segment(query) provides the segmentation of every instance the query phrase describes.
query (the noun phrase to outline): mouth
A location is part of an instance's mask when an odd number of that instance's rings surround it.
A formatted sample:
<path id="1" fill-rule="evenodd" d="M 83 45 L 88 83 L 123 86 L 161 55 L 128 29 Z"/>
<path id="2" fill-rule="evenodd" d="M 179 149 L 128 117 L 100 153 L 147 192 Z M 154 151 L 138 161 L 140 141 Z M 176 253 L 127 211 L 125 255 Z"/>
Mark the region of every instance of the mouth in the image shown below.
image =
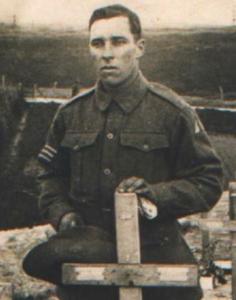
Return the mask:
<path id="1" fill-rule="evenodd" d="M 104 71 L 108 70 L 107 71 L 117 70 L 117 67 L 113 66 L 103 66 L 103 68 L 102 66 L 100 70 L 103 70 L 101 71 L 106 70 Z"/>

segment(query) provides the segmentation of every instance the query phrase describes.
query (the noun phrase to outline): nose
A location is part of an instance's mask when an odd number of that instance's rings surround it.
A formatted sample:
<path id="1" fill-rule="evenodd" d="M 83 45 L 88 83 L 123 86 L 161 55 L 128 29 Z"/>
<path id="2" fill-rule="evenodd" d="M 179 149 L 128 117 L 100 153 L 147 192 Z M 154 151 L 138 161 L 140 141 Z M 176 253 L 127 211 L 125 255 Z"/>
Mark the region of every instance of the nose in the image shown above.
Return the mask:
<path id="1" fill-rule="evenodd" d="M 113 57 L 113 51 L 112 46 L 110 42 L 106 42 L 104 46 L 103 53 L 102 52 L 102 57 L 107 60 L 108 59 L 114 58 Z"/>

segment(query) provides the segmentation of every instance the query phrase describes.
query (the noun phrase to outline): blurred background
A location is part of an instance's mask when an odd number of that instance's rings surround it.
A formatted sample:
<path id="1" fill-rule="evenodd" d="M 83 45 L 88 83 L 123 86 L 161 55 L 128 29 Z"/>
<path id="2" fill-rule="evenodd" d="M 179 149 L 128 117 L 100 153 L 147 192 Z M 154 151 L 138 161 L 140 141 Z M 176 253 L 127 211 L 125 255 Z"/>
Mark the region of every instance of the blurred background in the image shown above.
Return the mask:
<path id="1" fill-rule="evenodd" d="M 38 169 L 36 156 L 43 144 L 51 120 L 59 104 L 68 101 L 71 96 L 90 87 L 94 84 L 96 77 L 88 49 L 88 20 L 93 10 L 101 6 L 114 3 L 121 3 L 136 11 L 140 17 L 143 25 L 143 34 L 146 41 L 146 53 L 141 62 L 141 67 L 145 76 L 152 81 L 157 81 L 172 88 L 185 97 L 186 101 L 195 107 L 212 141 L 223 161 L 225 176 L 225 192 L 230 181 L 235 179 L 236 165 L 236 84 L 236 0 L 125 0 L 121 1 L 79 0 L 0 0 L 0 184 L 0 255 L 0 300 L 2 286 L 6 283 L 7 287 L 14 288 L 13 299 L 49 299 L 54 296 L 53 287 L 41 282 L 30 279 L 22 274 L 21 265 L 22 257 L 34 244 L 44 240 L 52 233 L 51 228 L 42 221 L 37 209 L 38 191 L 36 176 Z M 229 261 L 230 245 L 228 233 L 226 240 L 218 235 L 214 238 L 217 242 L 216 253 L 223 252 L 225 259 Z M 190 230 L 190 243 L 197 254 L 201 254 L 200 231 L 196 234 Z M 227 217 L 228 203 L 222 202 L 214 216 L 219 219 Z M 218 292 L 230 300 L 230 284 Z M 218 299 L 214 290 L 206 299 Z"/>

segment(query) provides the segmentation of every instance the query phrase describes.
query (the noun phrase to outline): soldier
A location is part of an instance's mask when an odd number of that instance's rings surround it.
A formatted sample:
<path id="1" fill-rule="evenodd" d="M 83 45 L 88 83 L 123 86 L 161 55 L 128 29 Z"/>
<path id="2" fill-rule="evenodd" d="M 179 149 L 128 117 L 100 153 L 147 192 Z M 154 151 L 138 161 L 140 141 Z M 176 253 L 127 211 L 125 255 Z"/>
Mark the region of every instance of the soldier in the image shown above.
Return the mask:
<path id="1" fill-rule="evenodd" d="M 177 219 L 195 213 L 207 211 L 214 206 L 222 193 L 222 170 L 220 162 L 196 113 L 181 97 L 167 87 L 146 80 L 139 69 L 139 60 L 144 53 L 144 41 L 142 37 L 140 21 L 137 15 L 124 6 L 114 5 L 94 10 L 89 22 L 90 38 L 89 47 L 96 66 L 98 79 L 95 87 L 74 98 L 68 103 L 60 107 L 55 116 L 48 134 L 47 141 L 39 156 L 44 171 L 40 178 L 41 186 L 40 208 L 45 218 L 60 232 L 83 224 L 96 226 L 113 233 L 114 227 L 114 192 L 132 192 L 151 201 L 156 206 L 156 212 L 151 220 L 144 216 L 140 218 L 142 262 L 177 263 L 195 263 L 193 256 L 181 235 Z M 144 289 L 144 299 L 186 299 L 190 300 L 201 299 L 203 291 L 199 288 L 156 288 Z M 86 299 L 78 296 L 79 288 L 68 288 L 61 286 L 60 291 L 65 299 Z M 96 293 L 93 299 L 98 299 Z M 113 299 L 117 299 L 116 292 Z"/>

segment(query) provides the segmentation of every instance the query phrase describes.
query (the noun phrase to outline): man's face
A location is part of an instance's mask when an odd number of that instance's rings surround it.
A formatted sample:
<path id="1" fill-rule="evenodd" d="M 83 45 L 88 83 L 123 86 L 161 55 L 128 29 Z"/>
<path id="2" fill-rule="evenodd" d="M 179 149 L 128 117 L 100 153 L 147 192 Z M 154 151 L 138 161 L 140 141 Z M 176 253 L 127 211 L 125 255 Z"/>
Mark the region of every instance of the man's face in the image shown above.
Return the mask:
<path id="1" fill-rule="evenodd" d="M 144 43 L 142 39 L 135 41 L 133 34 L 131 32 L 128 18 L 124 16 L 121 16 L 108 19 L 102 19 L 94 22 L 90 31 L 90 52 L 95 61 L 98 76 L 102 81 L 105 84 L 109 86 L 118 86 L 131 76 L 135 72 L 138 70 L 138 60 L 142 55 L 144 51 Z"/>

